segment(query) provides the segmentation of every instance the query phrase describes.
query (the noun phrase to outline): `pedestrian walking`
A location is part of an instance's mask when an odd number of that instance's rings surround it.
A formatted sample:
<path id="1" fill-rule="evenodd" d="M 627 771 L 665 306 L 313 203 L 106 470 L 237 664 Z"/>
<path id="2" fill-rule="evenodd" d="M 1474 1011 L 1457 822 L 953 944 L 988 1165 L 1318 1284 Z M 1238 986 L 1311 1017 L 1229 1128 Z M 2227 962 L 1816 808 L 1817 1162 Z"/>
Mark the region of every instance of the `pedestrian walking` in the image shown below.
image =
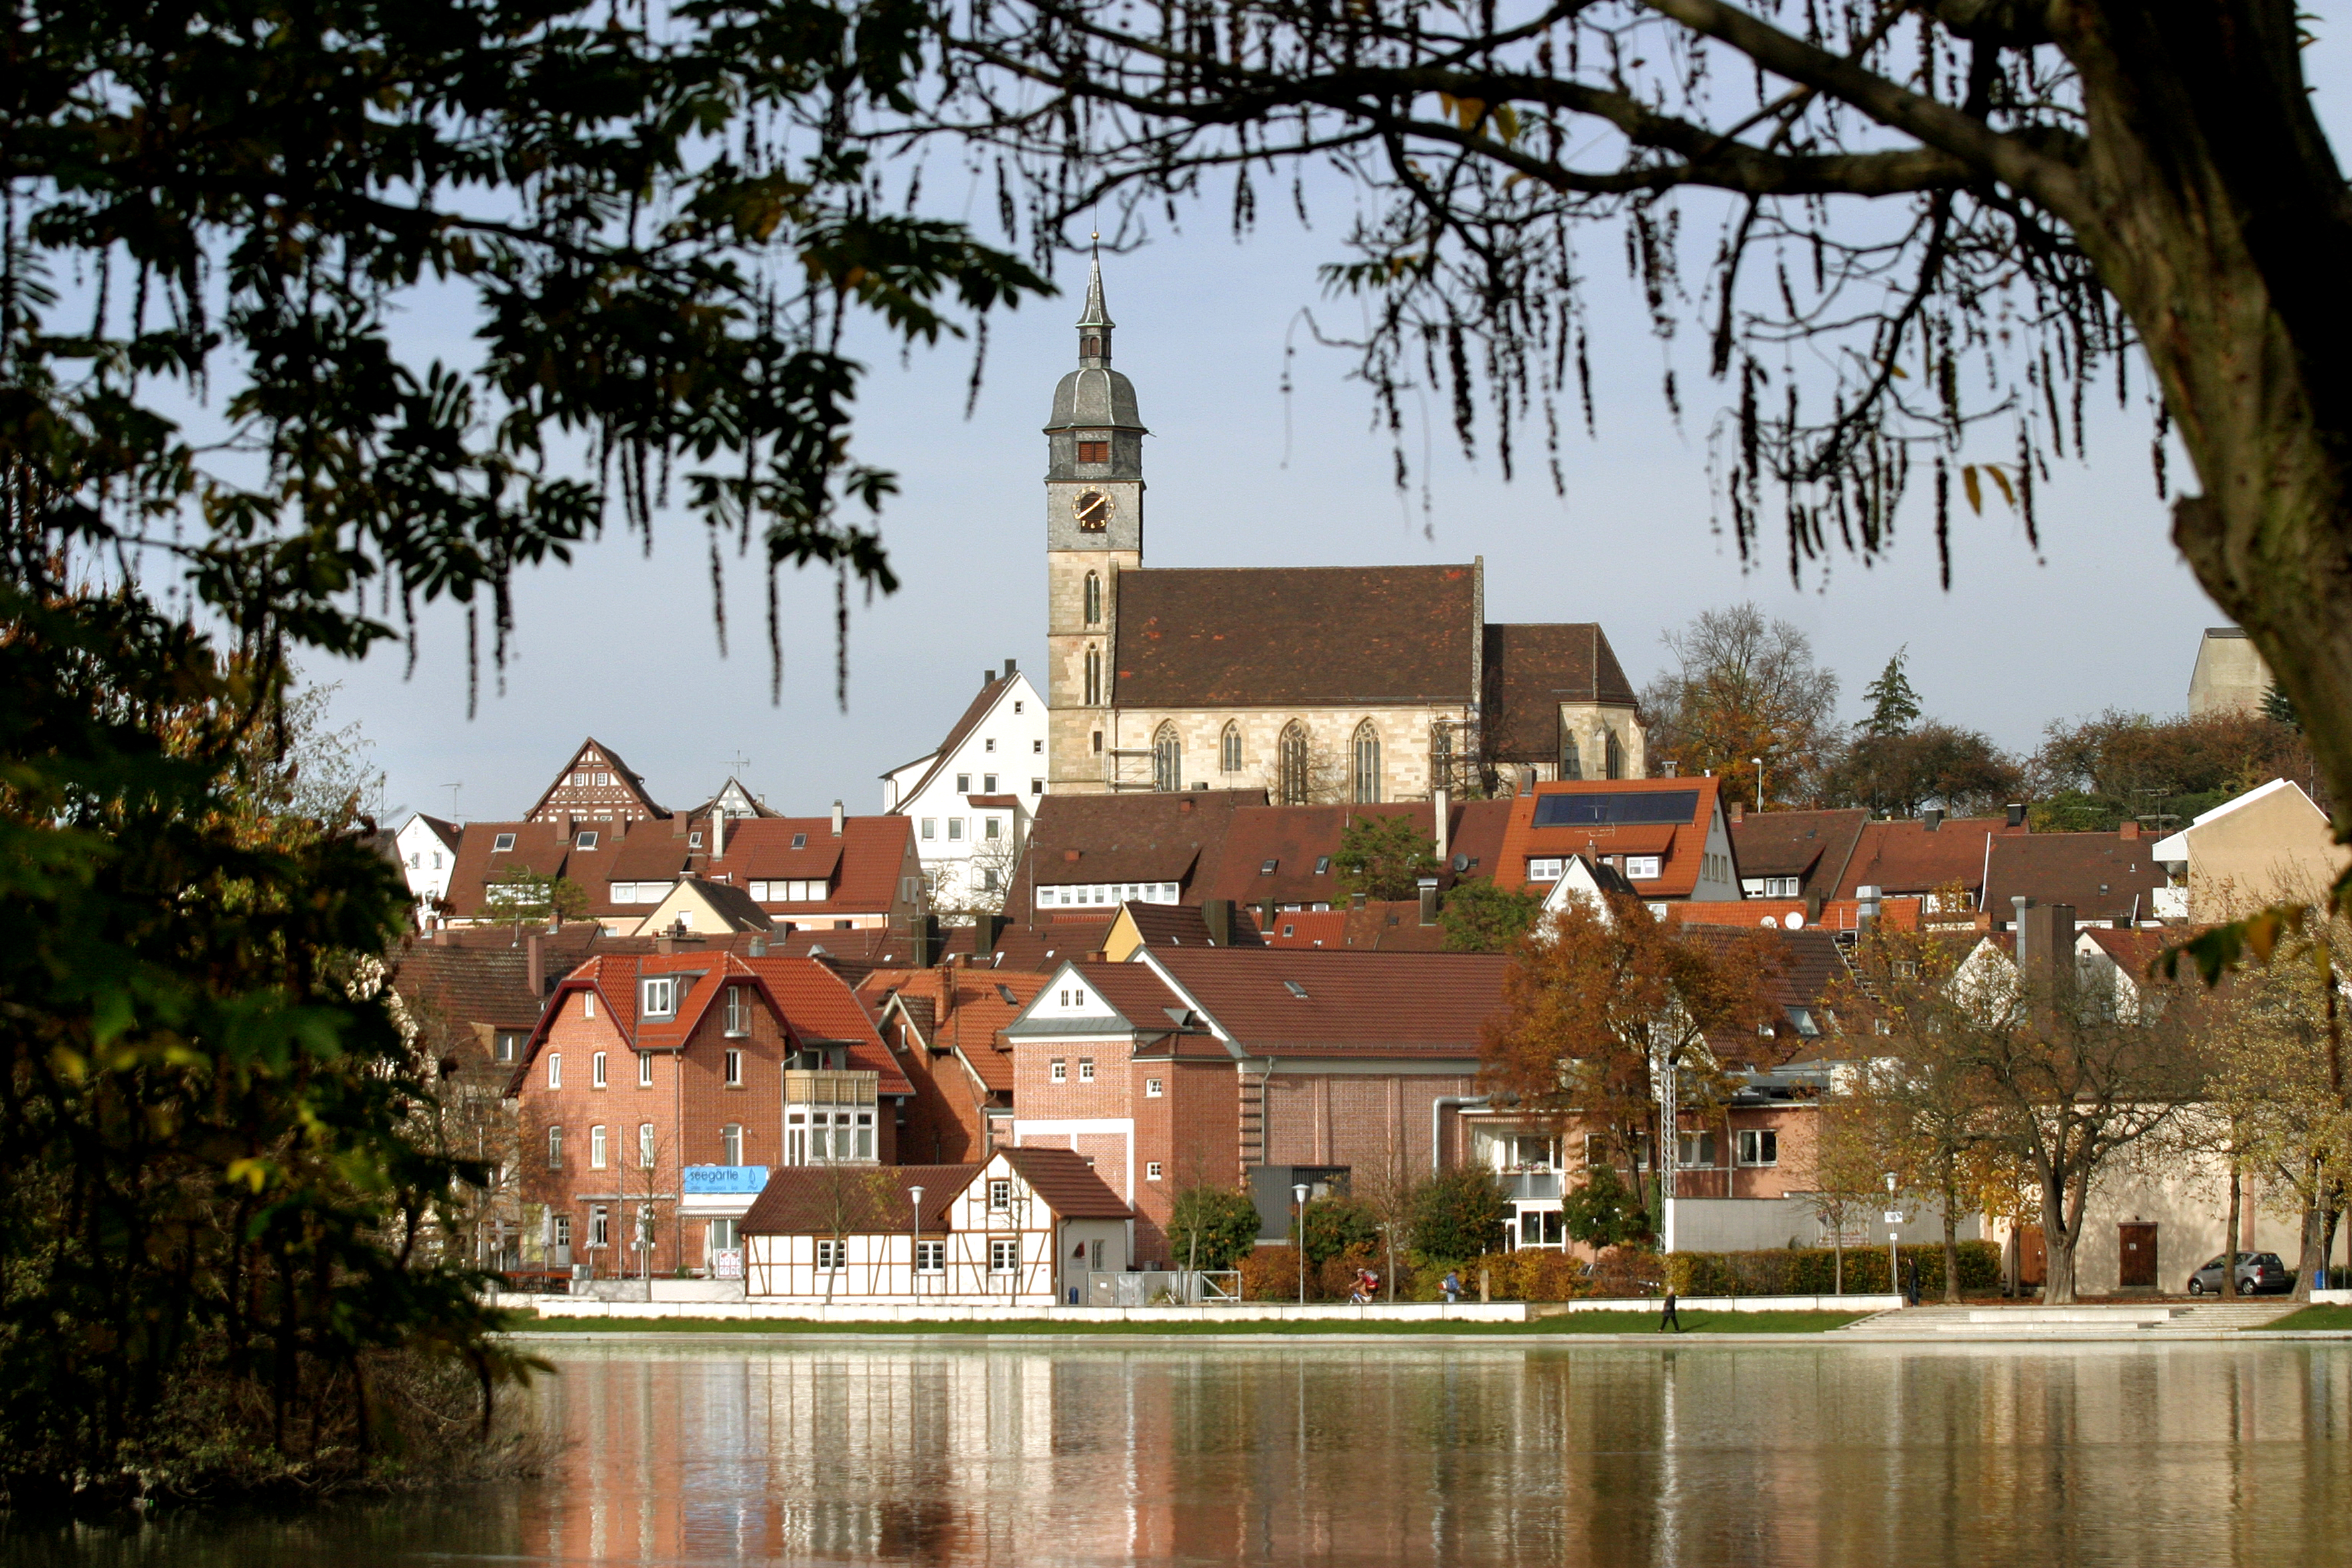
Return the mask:
<path id="1" fill-rule="evenodd" d="M 1463 1288 L 1457 1273 L 1450 1268 L 1441 1281 L 1441 1288 L 1445 1302 L 1449 1304 L 1457 1303 L 1461 1298 Z"/>
<path id="2" fill-rule="evenodd" d="M 1678 1318 L 1677 1297 L 1675 1291 L 1669 1288 L 1664 1297 L 1661 1321 L 1657 1331 L 1667 1331 L 1670 1328 L 1673 1332 L 1681 1333 L 1683 1330 Z"/>

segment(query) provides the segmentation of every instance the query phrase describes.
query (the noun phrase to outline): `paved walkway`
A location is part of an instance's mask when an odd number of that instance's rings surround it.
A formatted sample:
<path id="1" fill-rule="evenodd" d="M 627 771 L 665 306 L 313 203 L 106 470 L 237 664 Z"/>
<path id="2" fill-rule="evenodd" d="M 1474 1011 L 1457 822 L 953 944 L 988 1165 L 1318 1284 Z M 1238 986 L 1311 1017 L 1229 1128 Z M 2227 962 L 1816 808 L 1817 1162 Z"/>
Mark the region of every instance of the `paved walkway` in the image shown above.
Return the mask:
<path id="1" fill-rule="evenodd" d="M 2261 1329 L 2299 1310 L 2305 1304 L 2289 1298 L 2191 1304 L 2158 1300 L 2143 1304 L 2088 1303 L 2073 1307 L 1933 1304 L 1877 1313 L 1832 1332 L 1861 1338 L 1899 1340 L 2059 1340 L 2196 1336 Z"/>

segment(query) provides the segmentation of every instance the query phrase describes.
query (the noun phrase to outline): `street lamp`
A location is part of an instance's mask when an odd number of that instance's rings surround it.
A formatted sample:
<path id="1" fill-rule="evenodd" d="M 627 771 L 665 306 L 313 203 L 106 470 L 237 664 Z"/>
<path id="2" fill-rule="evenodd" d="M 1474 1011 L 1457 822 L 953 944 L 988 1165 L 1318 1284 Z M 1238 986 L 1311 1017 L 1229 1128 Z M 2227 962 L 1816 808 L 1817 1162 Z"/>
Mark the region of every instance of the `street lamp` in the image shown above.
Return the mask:
<path id="1" fill-rule="evenodd" d="M 1302 1308 L 1306 1303 L 1305 1259 L 1306 1256 L 1304 1216 L 1304 1207 L 1309 1194 L 1309 1187 L 1304 1184 L 1294 1184 L 1293 1191 L 1297 1212 L 1298 1301 Z"/>
<path id="2" fill-rule="evenodd" d="M 1765 777 L 1764 760 L 1760 757 L 1751 758 L 1751 763 L 1757 770 L 1757 799 L 1756 809 L 1759 814 L 1763 813 L 1765 797 Z"/>
<path id="3" fill-rule="evenodd" d="M 1900 1214 L 1895 1205 L 1898 1180 L 1895 1173 L 1887 1172 L 1885 1176 L 1889 1205 L 1885 1217 L 1889 1227 L 1890 1273 L 1890 1287 L 1901 1297 L 1902 1293 L 1899 1263 L 1899 1232 Z"/>
<path id="4" fill-rule="evenodd" d="M 919 1184 L 909 1188 L 913 1212 L 912 1251 L 910 1258 L 910 1292 L 919 1298 L 920 1291 L 920 1232 L 921 1206 L 925 1189 Z"/>

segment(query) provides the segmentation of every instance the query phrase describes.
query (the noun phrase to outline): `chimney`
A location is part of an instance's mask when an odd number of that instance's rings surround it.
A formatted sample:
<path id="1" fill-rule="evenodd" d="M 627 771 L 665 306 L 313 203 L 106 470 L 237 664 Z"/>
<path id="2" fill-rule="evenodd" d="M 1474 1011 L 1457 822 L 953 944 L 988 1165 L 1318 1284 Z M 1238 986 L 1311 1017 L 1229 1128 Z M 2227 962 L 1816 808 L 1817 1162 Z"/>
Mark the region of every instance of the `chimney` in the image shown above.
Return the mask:
<path id="1" fill-rule="evenodd" d="M 1865 935 L 1874 925 L 1880 915 L 1882 889 L 1878 885 L 1861 885 L 1856 888 L 1857 908 L 1856 931 Z"/>
<path id="2" fill-rule="evenodd" d="M 2006 826 L 2012 830 L 2022 828 L 2026 826 L 2026 806 L 2021 803 L 2011 802 L 2007 804 L 2006 811 L 2007 816 Z"/>
<path id="3" fill-rule="evenodd" d="M 997 942 L 1003 932 L 1011 923 L 1009 918 L 999 914 L 982 914 L 975 921 L 975 947 L 973 955 L 975 962 L 988 958 L 994 952 Z"/>
<path id="4" fill-rule="evenodd" d="M 981 683 L 983 689 L 993 683 L 997 677 L 992 669 L 984 667 Z"/>
<path id="5" fill-rule="evenodd" d="M 1669 778 L 1678 777 L 1679 763 L 1675 760 L 1667 760 L 1662 763 L 1663 776 Z"/>
<path id="6" fill-rule="evenodd" d="M 2027 910 L 2032 907 L 2034 901 L 2030 897 L 2019 895 L 2011 897 L 2012 917 L 2011 928 L 2017 935 L 2019 962 L 2022 963 L 2024 958 L 2025 931 L 2025 918 Z"/>
<path id="7" fill-rule="evenodd" d="M 839 798 L 831 804 L 831 835 L 837 837 L 844 834 L 845 819 L 844 804 Z"/>
<path id="8" fill-rule="evenodd" d="M 2126 842 L 2138 840 L 2141 835 L 2140 823 L 2136 819 L 2127 819 L 2121 823 L 2119 829 L 2119 839 Z"/>
<path id="9" fill-rule="evenodd" d="M 1923 810 L 1919 816 L 1925 831 L 1930 833 L 1938 832 L 1945 813 L 1941 807 L 1930 807 Z"/>
<path id="10" fill-rule="evenodd" d="M 2023 911 L 2020 926 L 2018 961 L 2020 973 L 2031 987 L 2043 991 L 2053 997 L 2071 988 L 2074 970 L 2071 958 L 2074 942 L 2076 909 L 2064 903 L 2032 906 Z"/>
<path id="11" fill-rule="evenodd" d="M 1442 869 L 1449 859 L 1450 832 L 1450 806 L 1449 791 L 1441 784 L 1432 794 L 1434 858 Z"/>
<path id="12" fill-rule="evenodd" d="M 1736 799 L 1729 804 L 1729 822 L 1735 826 L 1741 824 L 1744 820 L 1745 811 L 1744 803 Z"/>
<path id="13" fill-rule="evenodd" d="M 765 956 L 767 952 L 766 936 L 762 933 L 754 932 L 751 938 L 747 947 L 747 955 L 755 958 Z"/>
<path id="14" fill-rule="evenodd" d="M 1417 879 L 1419 898 L 1419 923 L 1424 927 L 1434 926 L 1437 921 L 1437 898 L 1438 879 L 1434 877 L 1423 877 Z"/>
<path id="15" fill-rule="evenodd" d="M 688 832 L 687 816 L 682 812 L 671 816 L 673 837 L 684 838 Z"/>
<path id="16" fill-rule="evenodd" d="M 1202 911 L 1209 940 L 1214 947 L 1231 946 L 1235 910 L 1234 900 L 1207 900 L 1202 906 Z"/>
<path id="17" fill-rule="evenodd" d="M 558 818 L 559 840 L 568 842 L 572 838 L 574 831 L 574 819 L 569 812 L 559 815 Z"/>
<path id="18" fill-rule="evenodd" d="M 1192 812 L 1196 804 L 1188 798 L 1180 798 L 1179 803 L 1180 814 Z"/>
<path id="19" fill-rule="evenodd" d="M 940 922 L 936 916 L 925 915 L 913 931 L 914 957 L 913 967 L 925 969 L 936 966 L 940 963 L 944 946 Z"/>
<path id="20" fill-rule="evenodd" d="M 1017 674 L 1017 661 L 1009 658 L 1003 661 L 1003 679 L 1010 680 Z"/>
<path id="21" fill-rule="evenodd" d="M 724 854 L 727 826 L 727 816 L 723 807 L 715 807 L 711 815 L 709 825 L 709 856 L 712 862 L 719 860 Z"/>

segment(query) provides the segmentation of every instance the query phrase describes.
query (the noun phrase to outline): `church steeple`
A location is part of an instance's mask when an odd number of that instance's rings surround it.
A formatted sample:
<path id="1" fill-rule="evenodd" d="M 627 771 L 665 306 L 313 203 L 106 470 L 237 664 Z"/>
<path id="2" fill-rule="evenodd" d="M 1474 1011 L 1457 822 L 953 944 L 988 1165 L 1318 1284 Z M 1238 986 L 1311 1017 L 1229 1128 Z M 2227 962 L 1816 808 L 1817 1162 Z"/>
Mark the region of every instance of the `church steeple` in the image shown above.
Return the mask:
<path id="1" fill-rule="evenodd" d="M 1090 258 L 1089 276 L 1084 308 L 1076 324 L 1079 333 L 1079 366 L 1084 369 L 1099 369 L 1107 367 L 1111 358 L 1111 332 L 1115 324 L 1108 316 L 1105 301 L 1098 247 Z"/>

